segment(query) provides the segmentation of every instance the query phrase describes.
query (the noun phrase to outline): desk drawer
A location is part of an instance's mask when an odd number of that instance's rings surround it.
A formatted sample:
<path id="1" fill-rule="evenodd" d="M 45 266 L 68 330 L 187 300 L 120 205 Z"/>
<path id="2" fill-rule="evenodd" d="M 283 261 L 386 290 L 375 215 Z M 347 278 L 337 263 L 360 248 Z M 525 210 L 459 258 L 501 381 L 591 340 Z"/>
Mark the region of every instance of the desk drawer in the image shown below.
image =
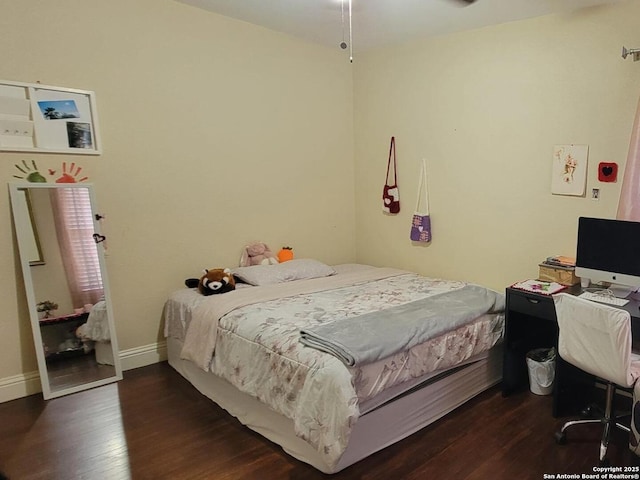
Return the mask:
<path id="1" fill-rule="evenodd" d="M 514 311 L 538 318 L 556 322 L 556 317 L 554 303 L 552 297 L 545 297 L 533 294 L 530 295 L 525 292 L 517 292 L 509 291 L 508 303 L 510 311 Z"/>

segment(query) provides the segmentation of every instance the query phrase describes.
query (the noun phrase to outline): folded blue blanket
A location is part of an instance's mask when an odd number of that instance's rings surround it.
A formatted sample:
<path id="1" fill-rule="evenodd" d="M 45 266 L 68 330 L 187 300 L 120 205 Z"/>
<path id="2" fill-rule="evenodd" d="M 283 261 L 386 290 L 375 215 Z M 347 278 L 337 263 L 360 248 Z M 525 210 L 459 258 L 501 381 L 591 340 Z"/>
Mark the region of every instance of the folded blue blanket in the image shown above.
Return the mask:
<path id="1" fill-rule="evenodd" d="M 477 285 L 467 285 L 460 289 L 436 295 L 402 305 L 352 318 L 341 319 L 328 324 L 302 329 L 300 341 L 305 345 L 334 355 L 349 367 L 370 363 L 402 351 L 459 327 L 486 313 L 504 311 L 504 296 L 500 294 Z"/>

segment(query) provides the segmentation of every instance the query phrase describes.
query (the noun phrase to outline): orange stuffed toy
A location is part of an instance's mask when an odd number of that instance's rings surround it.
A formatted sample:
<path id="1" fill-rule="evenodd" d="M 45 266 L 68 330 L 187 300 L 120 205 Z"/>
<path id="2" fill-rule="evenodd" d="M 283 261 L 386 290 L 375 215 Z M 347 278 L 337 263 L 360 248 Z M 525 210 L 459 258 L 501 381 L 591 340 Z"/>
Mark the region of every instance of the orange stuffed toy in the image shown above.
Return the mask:
<path id="1" fill-rule="evenodd" d="M 294 256 L 293 250 L 291 247 L 285 246 L 278 252 L 277 256 L 280 263 L 287 262 L 285 261 L 293 260 Z"/>

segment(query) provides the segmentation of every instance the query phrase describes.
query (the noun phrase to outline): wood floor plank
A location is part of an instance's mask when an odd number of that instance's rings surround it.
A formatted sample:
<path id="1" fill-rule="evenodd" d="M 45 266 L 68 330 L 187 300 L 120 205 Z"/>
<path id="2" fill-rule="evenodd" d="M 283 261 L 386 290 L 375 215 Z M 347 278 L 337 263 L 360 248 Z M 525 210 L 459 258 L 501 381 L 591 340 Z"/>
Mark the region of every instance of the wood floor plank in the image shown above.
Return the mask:
<path id="1" fill-rule="evenodd" d="M 465 480 L 506 479 L 541 480 L 544 474 L 573 473 L 590 473 L 597 464 L 600 425 L 582 427 L 568 433 L 568 445 L 556 446 L 553 434 L 565 420 L 551 417 L 551 398 L 523 392 L 503 399 L 499 387 L 490 389 L 434 424 L 334 475 L 326 475 L 284 453 L 280 448 L 244 426 L 200 394 L 165 362 L 126 372 L 122 382 L 47 401 L 36 395 L 0 404 L 0 471 L 11 480 L 70 479 L 217 479 L 303 480 L 324 479 L 450 479 Z M 617 432 L 608 450 L 612 464 L 619 466 L 637 465 L 638 459 L 628 451 L 626 435 Z"/>

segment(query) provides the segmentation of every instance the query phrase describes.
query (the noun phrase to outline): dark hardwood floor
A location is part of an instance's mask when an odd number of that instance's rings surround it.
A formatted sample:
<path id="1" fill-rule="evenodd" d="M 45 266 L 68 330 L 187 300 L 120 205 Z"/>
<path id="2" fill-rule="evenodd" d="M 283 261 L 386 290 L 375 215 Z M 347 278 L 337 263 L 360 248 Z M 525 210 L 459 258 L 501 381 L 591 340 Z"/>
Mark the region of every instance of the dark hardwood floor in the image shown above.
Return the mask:
<path id="1" fill-rule="evenodd" d="M 200 394 L 165 362 L 126 372 L 124 381 L 46 402 L 38 395 L 0 404 L 0 471 L 11 480 L 52 479 L 311 479 L 479 479 L 542 479 L 545 473 L 592 473 L 598 457 L 599 426 L 580 427 L 570 432 L 568 445 L 557 446 L 552 433 L 565 421 L 551 417 L 551 398 L 525 392 L 502 398 L 499 386 L 485 392 L 443 419 L 402 441 L 332 476 L 325 475 L 285 454 L 280 448 L 248 429 Z M 637 459 L 628 451 L 626 434 L 618 433 L 613 439 L 609 455 L 612 465 L 622 466 L 637 465 Z"/>
<path id="2" fill-rule="evenodd" d="M 47 367 L 51 391 L 55 391 L 80 385 L 106 378 L 114 377 L 116 374 L 114 365 L 105 365 L 97 363 L 94 352 L 90 352 L 90 354 L 77 356 L 48 362 Z"/>

